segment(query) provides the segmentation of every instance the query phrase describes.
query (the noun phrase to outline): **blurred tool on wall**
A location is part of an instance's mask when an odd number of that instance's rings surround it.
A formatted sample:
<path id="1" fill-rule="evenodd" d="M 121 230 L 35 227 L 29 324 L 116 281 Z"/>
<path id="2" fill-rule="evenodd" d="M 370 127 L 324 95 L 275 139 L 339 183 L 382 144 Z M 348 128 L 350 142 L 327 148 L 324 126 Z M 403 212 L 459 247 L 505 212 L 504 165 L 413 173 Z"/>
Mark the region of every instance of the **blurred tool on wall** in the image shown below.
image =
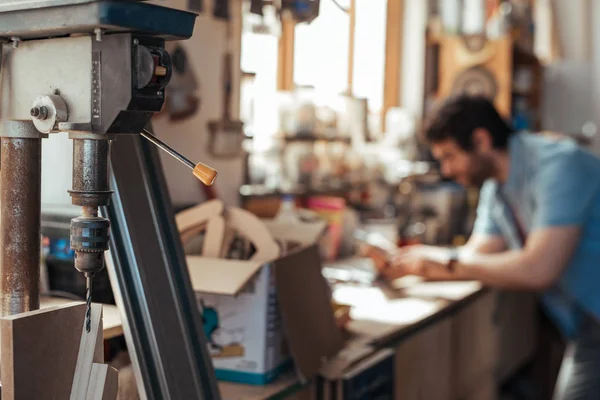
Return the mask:
<path id="1" fill-rule="evenodd" d="M 199 85 L 193 70 L 190 66 L 188 56 L 185 49 L 179 44 L 175 44 L 174 48 L 170 50 L 172 55 L 173 71 L 169 87 L 167 91 L 166 102 L 163 112 L 166 113 L 171 121 L 180 121 L 189 118 L 197 113 L 201 105 L 201 101 L 198 93 Z"/>
<path id="2" fill-rule="evenodd" d="M 228 20 L 230 19 L 229 4 L 229 0 L 214 0 L 213 3 L 213 17 Z"/>
<path id="3" fill-rule="evenodd" d="M 244 132 L 244 122 L 232 118 L 232 104 L 233 70 L 232 40 L 231 29 L 232 31 L 231 21 L 227 20 L 227 49 L 223 58 L 223 71 L 222 76 L 223 82 L 223 95 L 222 116 L 220 120 L 209 121 L 208 125 L 209 133 L 209 144 L 208 148 L 209 152 L 213 157 L 220 158 L 232 158 L 239 157 L 242 153 L 242 145 L 245 137 Z"/>

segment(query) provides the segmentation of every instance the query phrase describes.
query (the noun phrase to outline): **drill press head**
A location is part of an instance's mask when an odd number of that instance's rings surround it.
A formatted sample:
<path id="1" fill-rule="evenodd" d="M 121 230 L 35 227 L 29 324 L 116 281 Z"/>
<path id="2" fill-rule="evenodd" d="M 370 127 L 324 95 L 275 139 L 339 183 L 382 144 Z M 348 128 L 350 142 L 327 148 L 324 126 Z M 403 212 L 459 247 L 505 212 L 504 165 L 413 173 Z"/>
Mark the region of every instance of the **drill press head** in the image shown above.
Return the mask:
<path id="1" fill-rule="evenodd" d="M 103 252 L 108 249 L 110 222 L 98 215 L 98 207 L 108 205 L 111 194 L 108 182 L 108 169 L 111 141 L 123 134 L 139 134 L 163 105 L 166 87 L 170 80 L 172 68 L 171 59 L 165 48 L 165 40 L 186 39 L 192 35 L 196 14 L 150 4 L 141 1 L 89 0 L 13 0 L 0 3 L 0 43 L 5 42 L 2 48 L 2 78 L 0 88 L 0 114 L 3 120 L 32 121 L 41 133 L 68 132 L 73 142 L 73 185 L 70 193 L 73 205 L 83 206 L 83 215 L 71 221 L 71 246 L 75 253 L 75 267 L 89 277 L 104 267 Z"/>

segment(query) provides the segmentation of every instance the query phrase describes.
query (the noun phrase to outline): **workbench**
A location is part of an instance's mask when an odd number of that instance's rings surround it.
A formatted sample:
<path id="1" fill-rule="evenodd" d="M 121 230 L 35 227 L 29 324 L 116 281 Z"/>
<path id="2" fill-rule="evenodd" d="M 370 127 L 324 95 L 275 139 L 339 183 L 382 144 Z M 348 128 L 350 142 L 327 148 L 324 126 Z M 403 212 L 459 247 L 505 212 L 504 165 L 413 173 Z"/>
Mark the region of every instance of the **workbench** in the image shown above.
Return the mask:
<path id="1" fill-rule="evenodd" d="M 471 281 L 443 282 L 424 282 L 418 278 L 408 277 L 395 283 L 393 287 L 338 284 L 333 287 L 333 296 L 335 300 L 352 306 L 352 320 L 347 327 L 349 345 L 355 346 L 363 344 L 371 346 L 375 349 L 388 348 L 395 349 L 395 382 L 396 398 L 411 399 L 421 398 L 482 400 L 493 399 L 492 393 L 498 380 L 504 379 L 524 363 L 533 353 L 535 337 L 533 296 L 524 293 L 498 292 L 483 287 L 479 282 Z M 314 384 L 300 384 L 293 373 L 287 373 L 268 386 L 255 386 L 218 382 L 224 400 L 270 400 L 277 399 L 314 400 Z M 104 338 L 108 339 L 124 334 L 119 311 L 115 305 L 104 305 Z M 41 297 L 41 308 L 68 303 L 73 300 Z"/>
<path id="2" fill-rule="evenodd" d="M 529 293 L 501 292 L 491 290 L 474 281 L 426 282 L 414 276 L 394 282 L 394 286 L 362 286 L 338 284 L 333 287 L 333 296 L 335 300 L 352 306 L 352 320 L 347 327 L 349 336 L 347 346 L 369 345 L 376 349 L 389 348 L 395 350 L 395 398 L 409 399 L 448 399 L 487 400 L 494 399 L 497 384 L 519 368 L 532 357 L 535 346 L 535 297 Z M 220 387 L 224 400 L 267 400 L 279 399 L 312 400 L 316 398 L 314 384 L 302 385 L 289 373 L 270 385 L 258 387 L 221 382 Z"/>

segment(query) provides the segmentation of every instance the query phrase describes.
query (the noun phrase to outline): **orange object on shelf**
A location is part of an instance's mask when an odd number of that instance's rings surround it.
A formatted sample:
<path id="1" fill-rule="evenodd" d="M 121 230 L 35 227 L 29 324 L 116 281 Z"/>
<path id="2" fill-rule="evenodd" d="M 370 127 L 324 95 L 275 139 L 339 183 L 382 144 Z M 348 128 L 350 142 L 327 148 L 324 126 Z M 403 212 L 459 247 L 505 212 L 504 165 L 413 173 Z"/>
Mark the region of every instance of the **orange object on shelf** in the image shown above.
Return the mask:
<path id="1" fill-rule="evenodd" d="M 328 223 L 327 231 L 324 237 L 321 241 L 321 249 L 323 258 L 328 261 L 332 261 L 336 259 L 340 247 L 343 230 L 343 217 L 346 206 L 346 202 L 344 198 L 336 197 L 317 196 L 309 198 L 307 202 L 308 208 L 314 211 Z"/>

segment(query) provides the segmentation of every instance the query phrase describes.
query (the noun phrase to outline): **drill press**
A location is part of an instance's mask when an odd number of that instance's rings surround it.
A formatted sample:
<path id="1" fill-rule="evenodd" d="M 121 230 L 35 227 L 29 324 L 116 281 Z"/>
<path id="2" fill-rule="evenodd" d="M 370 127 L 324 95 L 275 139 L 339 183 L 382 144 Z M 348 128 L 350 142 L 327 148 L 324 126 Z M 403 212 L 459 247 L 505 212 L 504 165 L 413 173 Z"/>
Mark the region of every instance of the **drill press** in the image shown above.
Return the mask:
<path id="1" fill-rule="evenodd" d="M 70 193 L 73 204 L 82 207 L 82 215 L 71 220 L 71 247 L 75 254 L 75 268 L 85 275 L 87 304 L 91 303 L 91 284 L 93 275 L 104 267 L 104 252 L 108 249 L 110 221 L 98 215 L 98 207 L 108 206 L 111 195 L 108 182 L 109 158 L 111 142 L 123 134 L 136 135 L 143 131 L 154 113 L 160 111 L 164 101 L 164 90 L 171 76 L 171 58 L 164 48 L 165 40 L 189 38 L 193 31 L 195 14 L 134 1 L 55 0 L 13 0 L 0 4 L 0 40 L 6 43 L 2 46 L 1 95 L 2 190 L 1 194 L 2 222 L 0 241 L 2 248 L 1 311 L 3 315 L 38 309 L 41 153 L 41 139 L 55 132 L 68 132 L 73 142 L 73 184 Z M 211 184 L 217 172 L 199 163 L 194 173 Z M 89 332 L 89 307 L 87 326 Z"/>
<path id="2" fill-rule="evenodd" d="M 76 254 L 75 267 L 86 276 L 88 305 L 92 276 L 103 267 L 106 254 L 111 284 L 121 315 L 126 340 L 141 398 L 156 399 L 220 399 L 219 394 L 183 252 L 156 150 L 151 143 L 170 153 L 193 170 L 195 176 L 208 185 L 214 181 L 217 172 L 202 164 L 194 164 L 148 132 L 146 126 L 154 113 L 160 110 L 164 102 L 164 90 L 171 76 L 171 60 L 164 48 L 165 41 L 186 39 L 192 36 L 196 15 L 135 0 L 0 0 L 0 113 L 1 171 L 0 205 L 2 222 L 0 229 L 0 315 L 11 315 L 39 308 L 41 140 L 56 132 L 68 132 L 73 142 L 73 184 L 70 193 L 74 205 L 82 206 L 82 215 L 71 221 L 71 245 Z"/>

